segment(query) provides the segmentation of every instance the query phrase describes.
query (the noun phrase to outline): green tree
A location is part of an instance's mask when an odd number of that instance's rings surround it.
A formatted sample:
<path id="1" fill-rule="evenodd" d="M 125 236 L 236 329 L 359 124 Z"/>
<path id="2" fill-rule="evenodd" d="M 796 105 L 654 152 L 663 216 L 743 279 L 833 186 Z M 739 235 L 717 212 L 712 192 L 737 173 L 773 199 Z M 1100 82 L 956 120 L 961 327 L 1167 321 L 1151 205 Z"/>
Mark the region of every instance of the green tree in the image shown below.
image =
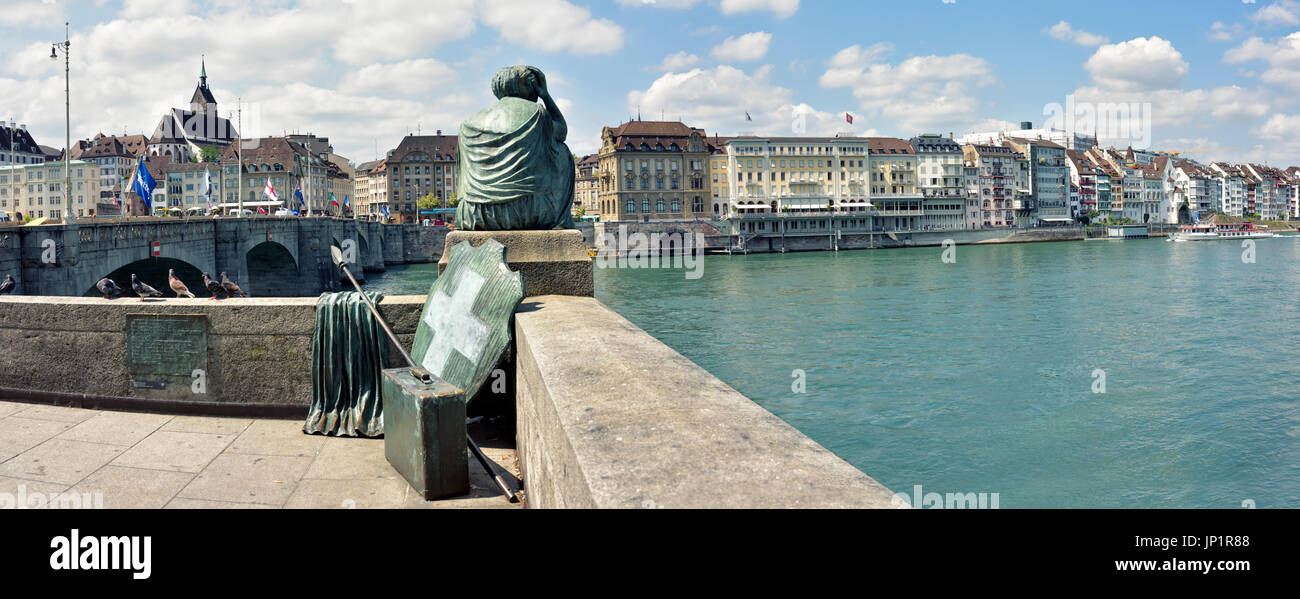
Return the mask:
<path id="1" fill-rule="evenodd" d="M 448 207 L 452 208 L 456 208 L 460 201 L 459 192 L 457 191 L 452 193 L 451 197 L 448 199 L 447 203 Z"/>
<path id="2" fill-rule="evenodd" d="M 198 161 L 208 163 L 213 163 L 218 162 L 220 156 L 220 152 L 218 148 L 214 146 L 202 146 Z"/>
<path id="3" fill-rule="evenodd" d="M 435 209 L 440 207 L 440 201 L 433 192 L 418 198 L 417 205 L 420 210 L 428 210 Z"/>

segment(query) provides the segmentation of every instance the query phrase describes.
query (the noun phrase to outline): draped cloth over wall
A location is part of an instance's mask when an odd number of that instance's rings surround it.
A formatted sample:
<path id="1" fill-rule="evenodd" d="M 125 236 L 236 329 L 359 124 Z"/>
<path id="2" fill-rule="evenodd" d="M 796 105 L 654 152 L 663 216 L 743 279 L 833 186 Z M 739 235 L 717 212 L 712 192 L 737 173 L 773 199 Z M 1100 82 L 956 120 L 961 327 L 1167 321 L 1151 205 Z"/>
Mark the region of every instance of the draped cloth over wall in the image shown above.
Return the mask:
<path id="1" fill-rule="evenodd" d="M 356 437 L 378 437 L 383 435 L 381 372 L 387 364 L 387 338 L 358 292 L 323 293 L 317 301 L 315 330 L 312 347 L 313 401 L 303 428 L 304 433 Z M 382 294 L 370 293 L 371 300 L 378 304 L 382 298 Z"/>

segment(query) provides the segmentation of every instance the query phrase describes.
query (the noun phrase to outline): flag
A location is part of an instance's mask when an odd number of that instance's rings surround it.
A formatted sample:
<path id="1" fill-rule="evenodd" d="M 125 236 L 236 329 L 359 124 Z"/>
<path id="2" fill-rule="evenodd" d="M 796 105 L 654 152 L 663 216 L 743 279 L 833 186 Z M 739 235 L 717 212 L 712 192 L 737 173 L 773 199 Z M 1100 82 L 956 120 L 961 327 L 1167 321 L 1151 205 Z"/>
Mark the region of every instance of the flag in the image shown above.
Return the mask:
<path id="1" fill-rule="evenodd" d="M 853 124 L 853 116 L 850 114 L 846 112 L 846 119 L 848 124 Z"/>
<path id="2" fill-rule="evenodd" d="M 141 197 L 146 209 L 146 213 L 152 213 L 152 208 L 151 204 L 153 191 L 156 187 L 156 182 L 145 166 L 145 160 L 143 154 L 139 159 L 135 180 L 133 184 L 131 190 Z"/>
<path id="3" fill-rule="evenodd" d="M 303 195 L 301 189 L 300 185 L 294 190 L 294 196 L 299 200 L 300 206 L 306 208 L 307 206 Z"/>
<path id="4" fill-rule="evenodd" d="M 745 115 L 745 120 L 751 122 L 752 122 L 752 119 L 749 113 L 746 110 Z"/>
<path id="5" fill-rule="evenodd" d="M 334 193 L 330 191 L 330 195 L 331 205 L 335 206 L 339 206 L 339 204 L 335 198 Z"/>
<path id="6" fill-rule="evenodd" d="M 278 202 L 279 199 L 273 187 L 272 187 L 270 178 L 268 176 L 264 190 L 264 195 L 271 200 Z"/>
<path id="7" fill-rule="evenodd" d="M 268 214 L 268 212 L 265 206 L 259 205 L 258 208 L 258 212 L 262 214 Z"/>
<path id="8" fill-rule="evenodd" d="M 344 207 L 350 209 L 349 195 L 345 193 L 344 203 Z"/>
<path id="9" fill-rule="evenodd" d="M 385 219 L 387 219 L 389 215 L 389 211 L 388 206 L 385 204 L 381 206 L 381 212 Z"/>
<path id="10" fill-rule="evenodd" d="M 211 171 L 205 169 L 204 176 L 203 195 L 207 206 L 210 210 L 212 206 L 211 201 L 212 182 L 211 177 Z"/>

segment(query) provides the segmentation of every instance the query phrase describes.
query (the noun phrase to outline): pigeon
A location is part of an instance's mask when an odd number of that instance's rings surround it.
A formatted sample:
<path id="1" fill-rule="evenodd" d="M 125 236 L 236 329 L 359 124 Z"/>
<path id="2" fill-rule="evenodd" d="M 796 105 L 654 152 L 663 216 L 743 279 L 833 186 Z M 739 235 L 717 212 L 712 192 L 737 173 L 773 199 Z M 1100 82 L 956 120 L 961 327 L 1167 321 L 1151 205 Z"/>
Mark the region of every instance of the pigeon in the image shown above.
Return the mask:
<path id="1" fill-rule="evenodd" d="M 111 299 L 116 296 L 121 295 L 122 291 L 121 289 L 112 279 L 105 277 L 98 281 L 96 285 L 97 289 L 102 293 L 105 299 Z"/>
<path id="2" fill-rule="evenodd" d="M 247 297 L 247 294 L 240 289 L 239 286 L 229 279 L 226 272 L 220 272 L 221 279 L 220 283 L 227 293 L 228 297 L 233 297 L 238 296 L 243 297 Z"/>
<path id="3" fill-rule="evenodd" d="M 226 294 L 225 290 L 221 283 L 212 279 L 207 272 L 203 272 L 202 277 L 205 285 L 213 300 L 217 299 L 217 294 Z"/>
<path id="4" fill-rule="evenodd" d="M 190 292 L 185 284 L 175 276 L 174 269 L 169 269 L 168 278 L 170 287 L 176 294 L 178 298 L 183 296 L 191 298 L 195 297 L 193 293 Z"/>
<path id="5" fill-rule="evenodd" d="M 132 273 L 131 278 L 133 291 L 140 296 L 140 301 L 143 302 L 145 297 L 160 297 L 164 294 L 139 280 L 136 274 Z"/>
<path id="6" fill-rule="evenodd" d="M 0 283 L 0 294 L 7 294 L 12 293 L 16 286 L 16 283 L 11 275 L 6 275 L 4 281 Z"/>

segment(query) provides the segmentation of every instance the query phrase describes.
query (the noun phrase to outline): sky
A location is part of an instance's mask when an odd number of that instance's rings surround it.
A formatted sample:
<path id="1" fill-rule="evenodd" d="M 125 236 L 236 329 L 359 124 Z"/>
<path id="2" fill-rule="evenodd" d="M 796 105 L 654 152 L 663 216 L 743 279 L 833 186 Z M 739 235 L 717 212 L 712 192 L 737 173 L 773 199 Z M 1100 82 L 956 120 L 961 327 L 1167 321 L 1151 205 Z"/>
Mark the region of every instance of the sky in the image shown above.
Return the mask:
<path id="1" fill-rule="evenodd" d="M 102 134 L 150 134 L 167 108 L 188 106 L 203 59 L 223 117 L 241 100 L 244 136 L 312 133 L 330 138 L 336 152 L 358 163 L 381 156 L 409 133 L 455 132 L 461 120 L 495 102 L 488 84 L 497 68 L 520 63 L 540 67 L 569 125 L 569 147 L 579 155 L 597 151 L 601 129 L 633 118 L 681 120 L 712 135 L 882 135 L 903 137 L 991 130 L 1023 121 L 1064 125 L 1067 120 L 1083 133 L 1098 132 L 1107 144 L 1169 150 L 1205 150 L 1187 158 L 1300 164 L 1300 1 L 1206 0 L 1078 3 L 987 0 L 263 0 L 0 0 L 0 118 L 27 124 L 40 144 L 63 147 L 63 60 L 50 60 L 50 43 L 63 39 L 64 20 L 71 22 L 72 139 Z"/>

